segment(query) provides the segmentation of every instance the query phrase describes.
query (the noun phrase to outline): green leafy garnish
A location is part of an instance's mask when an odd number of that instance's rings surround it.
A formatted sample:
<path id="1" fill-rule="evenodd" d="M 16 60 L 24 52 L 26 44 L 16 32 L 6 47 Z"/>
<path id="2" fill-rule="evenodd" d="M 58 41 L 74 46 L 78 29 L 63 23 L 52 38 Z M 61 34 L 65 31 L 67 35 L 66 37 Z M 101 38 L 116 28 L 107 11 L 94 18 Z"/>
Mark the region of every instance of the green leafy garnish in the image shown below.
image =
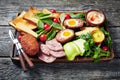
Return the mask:
<path id="1" fill-rule="evenodd" d="M 51 26 L 50 24 L 50 26 L 56 29 L 62 30 L 62 26 L 60 24 L 53 22 Z"/>
<path id="2" fill-rule="evenodd" d="M 76 14 L 72 13 L 69 13 L 72 18 L 79 18 L 77 19 L 85 18 L 85 14 L 83 13 Z"/>
<path id="3" fill-rule="evenodd" d="M 102 27 L 99 29 L 104 32 L 102 33 L 104 33 L 106 38 L 105 38 L 104 42 L 106 46 L 107 44 L 110 50 L 112 43 L 112 41 L 111 36 L 109 32 L 107 31 Z"/>
<path id="4" fill-rule="evenodd" d="M 42 34 L 46 34 L 48 32 L 45 30 L 41 29 L 36 32 L 39 32 L 37 38 L 38 39 Z"/>
<path id="5" fill-rule="evenodd" d="M 43 29 L 44 28 L 44 24 L 40 19 L 37 24 L 37 28 L 39 29 Z"/>
<path id="6" fill-rule="evenodd" d="M 35 14 L 35 18 L 36 17 L 39 19 L 43 19 L 50 18 L 51 15 L 52 17 L 52 14 L 50 14 L 38 13 L 39 14 Z"/>
<path id="7" fill-rule="evenodd" d="M 60 15 L 60 19 L 61 23 L 63 23 L 65 18 L 65 13 L 63 13 Z"/>
<path id="8" fill-rule="evenodd" d="M 46 24 L 52 25 L 53 21 L 52 20 L 48 18 L 49 19 L 46 19 L 40 20 L 44 23 L 48 23 Z"/>
<path id="9" fill-rule="evenodd" d="M 51 40 L 55 37 L 56 33 L 56 30 L 51 30 L 51 31 L 47 33 L 47 40 Z"/>

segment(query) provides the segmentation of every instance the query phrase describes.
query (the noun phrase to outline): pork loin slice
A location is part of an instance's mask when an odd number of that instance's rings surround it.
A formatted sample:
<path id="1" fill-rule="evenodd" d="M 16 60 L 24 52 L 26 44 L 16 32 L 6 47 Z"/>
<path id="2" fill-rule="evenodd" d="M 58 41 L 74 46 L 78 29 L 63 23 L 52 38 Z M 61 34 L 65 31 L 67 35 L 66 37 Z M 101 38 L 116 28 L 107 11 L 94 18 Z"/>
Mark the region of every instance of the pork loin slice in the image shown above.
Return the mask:
<path id="1" fill-rule="evenodd" d="M 46 44 L 49 49 L 55 51 L 59 51 L 63 50 L 63 48 L 61 44 L 62 43 L 60 43 L 55 39 L 53 39 L 49 41 L 46 41 Z"/>
<path id="2" fill-rule="evenodd" d="M 57 59 L 51 55 L 46 55 L 42 53 L 41 55 L 40 53 L 39 59 L 47 63 L 51 63 L 55 61 Z"/>
<path id="3" fill-rule="evenodd" d="M 57 58 L 64 57 L 65 56 L 65 52 L 63 51 L 56 51 L 58 52 L 51 50 L 50 49 L 50 54 L 55 57 Z"/>
<path id="4" fill-rule="evenodd" d="M 40 44 L 40 48 L 41 52 L 47 55 L 50 55 L 49 51 L 50 51 L 48 47 L 44 44 Z"/>

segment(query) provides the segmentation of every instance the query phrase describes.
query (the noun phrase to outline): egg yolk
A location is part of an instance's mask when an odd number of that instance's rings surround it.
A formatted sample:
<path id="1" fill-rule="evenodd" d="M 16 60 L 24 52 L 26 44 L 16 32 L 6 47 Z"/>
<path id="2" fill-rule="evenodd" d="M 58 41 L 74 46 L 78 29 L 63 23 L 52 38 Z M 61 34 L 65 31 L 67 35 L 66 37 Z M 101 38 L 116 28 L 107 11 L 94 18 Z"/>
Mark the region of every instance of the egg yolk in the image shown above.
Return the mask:
<path id="1" fill-rule="evenodd" d="M 74 20 L 69 20 L 68 22 L 68 26 L 69 25 L 73 26 L 76 25 L 76 21 Z"/>
<path id="2" fill-rule="evenodd" d="M 63 34 L 64 36 L 68 36 L 72 33 L 68 32 L 64 32 Z"/>

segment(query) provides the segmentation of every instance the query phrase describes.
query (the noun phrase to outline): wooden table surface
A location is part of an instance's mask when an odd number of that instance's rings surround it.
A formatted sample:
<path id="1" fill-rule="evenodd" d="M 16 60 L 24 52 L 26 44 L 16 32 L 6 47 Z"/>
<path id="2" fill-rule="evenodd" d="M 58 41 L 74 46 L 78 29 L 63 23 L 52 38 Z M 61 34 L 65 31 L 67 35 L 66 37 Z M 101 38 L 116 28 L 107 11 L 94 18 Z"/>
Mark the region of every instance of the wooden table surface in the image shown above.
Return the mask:
<path id="1" fill-rule="evenodd" d="M 120 53 L 120 0 L 0 0 L 0 80 L 112 80 L 120 80 L 120 56 L 119 51 Z M 110 61 L 106 62 L 94 63 L 54 63 L 50 64 L 40 63 L 35 63 L 35 68 L 31 69 L 24 73 L 20 67 L 14 64 L 13 63 L 10 58 L 9 55 L 10 55 L 12 43 L 10 37 L 9 39 L 8 30 L 12 30 L 14 33 L 14 29 L 10 26 L 8 25 L 8 21 L 9 21 L 15 17 L 17 13 L 22 11 L 23 10 L 29 10 L 27 9 L 31 6 L 33 6 L 39 9 L 47 8 L 48 9 L 55 9 L 58 11 L 84 11 L 90 9 L 99 9 L 103 11 L 106 15 L 107 19 L 109 23 L 108 27 L 112 36 L 113 47 L 115 55 L 114 59 Z"/>

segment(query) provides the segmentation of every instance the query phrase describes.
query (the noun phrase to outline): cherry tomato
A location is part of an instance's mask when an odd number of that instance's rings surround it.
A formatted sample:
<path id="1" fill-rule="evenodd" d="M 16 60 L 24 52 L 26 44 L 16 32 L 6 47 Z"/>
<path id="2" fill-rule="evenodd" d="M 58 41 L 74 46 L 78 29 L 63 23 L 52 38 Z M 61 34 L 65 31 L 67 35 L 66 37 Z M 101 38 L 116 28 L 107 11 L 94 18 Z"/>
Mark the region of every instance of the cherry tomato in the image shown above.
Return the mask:
<path id="1" fill-rule="evenodd" d="M 59 23 L 59 19 L 58 18 L 54 18 L 53 20 L 54 22 Z"/>
<path id="2" fill-rule="evenodd" d="M 56 13 L 56 10 L 55 9 L 51 9 L 52 14 L 53 13 Z"/>
<path id="3" fill-rule="evenodd" d="M 49 24 L 45 24 L 44 26 L 44 30 L 48 30 L 46 31 L 50 30 L 50 25 Z"/>
<path id="4" fill-rule="evenodd" d="M 108 47 L 107 46 L 104 46 L 103 45 L 102 50 L 107 51 L 108 49 Z"/>
<path id="5" fill-rule="evenodd" d="M 91 19 L 91 21 L 94 21 L 95 19 L 94 15 Z"/>
<path id="6" fill-rule="evenodd" d="M 22 36 L 20 34 L 18 37 L 19 42 L 21 40 Z"/>
<path id="7" fill-rule="evenodd" d="M 66 14 L 65 17 L 65 19 L 70 19 L 71 18 L 70 14 Z"/>
<path id="8" fill-rule="evenodd" d="M 43 42 L 47 41 L 46 40 L 46 34 L 42 34 L 40 37 L 40 41 Z"/>

